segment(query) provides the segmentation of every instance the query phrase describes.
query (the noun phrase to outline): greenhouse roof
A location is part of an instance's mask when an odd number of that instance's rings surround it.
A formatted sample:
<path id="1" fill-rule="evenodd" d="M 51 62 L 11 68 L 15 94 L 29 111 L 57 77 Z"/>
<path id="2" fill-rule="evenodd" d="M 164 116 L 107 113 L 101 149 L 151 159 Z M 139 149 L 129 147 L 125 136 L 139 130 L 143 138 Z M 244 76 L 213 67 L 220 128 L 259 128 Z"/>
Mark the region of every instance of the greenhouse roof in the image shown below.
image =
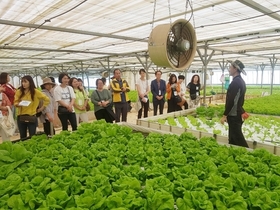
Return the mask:
<path id="1" fill-rule="evenodd" d="M 171 0 L 105 0 L 101 1 L 83 0 L 46 0 L 42 1 L 28 0 L 15 1 L 7 0 L 2 0 L 0 10 L 0 65 L 1 71 L 20 74 L 36 71 L 38 75 L 55 73 L 63 71 L 84 72 L 82 71 L 101 72 L 118 66 L 122 68 L 135 68 L 148 67 L 157 68 L 151 63 L 148 53 L 148 38 L 153 28 L 161 24 L 171 23 L 179 19 L 187 19 L 192 23 L 196 31 L 198 50 L 190 68 L 202 68 L 203 64 L 199 55 L 200 53 L 204 59 L 209 59 L 208 68 L 219 69 L 229 60 L 240 59 L 248 67 L 256 68 L 257 66 L 270 65 L 280 57 L 280 7 L 279 0 L 236 0 L 195 0 L 191 1 Z"/>

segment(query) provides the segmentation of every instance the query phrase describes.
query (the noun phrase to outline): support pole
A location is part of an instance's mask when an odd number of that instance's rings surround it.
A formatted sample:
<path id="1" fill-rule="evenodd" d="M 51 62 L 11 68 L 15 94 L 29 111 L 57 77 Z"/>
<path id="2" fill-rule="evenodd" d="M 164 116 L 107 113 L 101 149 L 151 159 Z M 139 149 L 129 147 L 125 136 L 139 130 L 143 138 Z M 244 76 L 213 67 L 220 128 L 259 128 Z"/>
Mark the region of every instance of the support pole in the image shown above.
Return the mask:
<path id="1" fill-rule="evenodd" d="M 274 78 L 274 74 L 275 66 L 277 62 L 278 59 L 275 57 L 275 54 L 273 54 L 273 57 L 269 59 L 271 64 L 272 69 L 271 76 L 271 84 L 270 91 L 270 95 L 272 95 L 273 86 Z"/>
<path id="2" fill-rule="evenodd" d="M 263 62 L 260 66 L 262 74 L 261 75 L 261 89 L 263 85 L 263 73 L 266 65 L 265 65 Z"/>
<path id="3" fill-rule="evenodd" d="M 199 48 L 197 48 L 197 51 L 201 60 L 203 64 L 203 67 L 202 67 L 204 74 L 204 82 L 203 86 L 204 84 L 203 91 L 204 89 L 203 96 L 203 103 L 205 106 L 206 102 L 206 78 L 207 70 L 207 66 L 210 60 L 214 54 L 215 52 L 213 49 L 211 53 L 208 57 L 207 50 L 208 50 L 208 46 L 206 42 L 204 48 L 203 46 L 204 51 L 204 55 L 203 56 Z"/>
<path id="4" fill-rule="evenodd" d="M 224 57 L 222 61 L 223 62 L 218 62 L 220 67 L 222 71 L 223 76 L 228 63 L 226 60 L 226 63 Z M 224 82 L 222 82 L 222 99 L 224 99 Z"/>
<path id="5" fill-rule="evenodd" d="M 259 72 L 259 66 L 257 65 L 256 69 L 257 75 L 256 80 L 256 84 L 258 84 Z"/>
<path id="6" fill-rule="evenodd" d="M 35 67 L 35 74 L 37 89 L 39 87 L 38 82 L 38 78 L 37 69 Z"/>
<path id="7" fill-rule="evenodd" d="M 110 60 L 108 56 L 107 59 L 107 66 L 105 66 L 100 60 L 99 62 L 106 72 L 107 71 L 108 71 L 109 79 L 109 84 L 111 79 L 110 75 L 111 71 L 117 64 L 117 62 L 115 62 L 111 67 L 110 64 Z"/>

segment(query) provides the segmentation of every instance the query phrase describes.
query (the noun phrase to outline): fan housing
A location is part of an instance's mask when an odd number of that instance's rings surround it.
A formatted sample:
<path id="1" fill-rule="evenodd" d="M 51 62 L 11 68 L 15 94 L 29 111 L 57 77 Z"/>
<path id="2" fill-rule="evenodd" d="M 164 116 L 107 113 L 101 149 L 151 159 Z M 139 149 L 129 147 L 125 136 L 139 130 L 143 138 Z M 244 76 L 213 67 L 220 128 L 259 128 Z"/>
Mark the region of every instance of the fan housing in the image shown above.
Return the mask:
<path id="1" fill-rule="evenodd" d="M 195 32 L 193 27 L 190 22 L 184 19 L 180 19 L 171 24 L 165 24 L 159 25 L 154 28 L 150 34 L 148 45 L 148 49 L 151 60 L 157 65 L 163 67 L 169 67 L 176 70 L 184 70 L 188 68 L 193 60 L 195 56 L 196 52 L 197 41 Z"/>

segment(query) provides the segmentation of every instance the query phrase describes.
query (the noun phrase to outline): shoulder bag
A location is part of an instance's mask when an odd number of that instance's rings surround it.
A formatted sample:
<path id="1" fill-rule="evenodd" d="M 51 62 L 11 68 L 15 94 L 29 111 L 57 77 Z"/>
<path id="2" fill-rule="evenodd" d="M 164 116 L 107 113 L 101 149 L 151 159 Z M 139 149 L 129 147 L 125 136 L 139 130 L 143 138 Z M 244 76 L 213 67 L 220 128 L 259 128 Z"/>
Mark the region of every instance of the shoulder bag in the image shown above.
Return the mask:
<path id="1" fill-rule="evenodd" d="M 15 132 L 16 128 L 15 120 L 14 120 L 12 111 L 11 110 L 9 106 L 7 106 L 8 112 L 8 116 L 3 116 L 3 118 L 1 120 L 0 125 L 1 127 L 8 137 L 13 136 Z"/>
<path id="2" fill-rule="evenodd" d="M 37 116 L 35 115 L 19 115 L 18 117 L 20 122 L 31 123 L 36 123 L 37 119 Z"/>

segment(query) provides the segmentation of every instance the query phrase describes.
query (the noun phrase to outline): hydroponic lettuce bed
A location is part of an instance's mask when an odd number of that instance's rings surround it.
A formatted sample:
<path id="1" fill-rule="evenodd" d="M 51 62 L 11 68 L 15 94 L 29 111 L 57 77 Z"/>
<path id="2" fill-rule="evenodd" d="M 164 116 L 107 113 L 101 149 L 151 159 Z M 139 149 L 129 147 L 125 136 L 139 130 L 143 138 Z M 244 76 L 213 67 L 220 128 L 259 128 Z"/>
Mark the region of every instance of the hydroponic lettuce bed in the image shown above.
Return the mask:
<path id="1" fill-rule="evenodd" d="M 0 145 L 0 209 L 37 209 L 42 210 L 53 209 L 92 210 L 96 209 L 109 210 L 163 210 L 178 209 L 182 210 L 199 209 L 239 210 L 250 209 L 280 209 L 280 157 L 271 154 L 264 150 L 256 150 L 249 152 L 245 148 L 220 146 L 212 138 L 204 138 L 198 141 L 188 133 L 184 133 L 179 137 L 175 135 L 166 135 L 151 133 L 145 139 L 141 133 L 134 133 L 130 128 L 98 121 L 93 123 L 80 125 L 78 131 L 71 133 L 65 131 L 49 140 L 42 136 L 37 136 L 28 141 L 14 144 L 7 142 Z"/>
<path id="2" fill-rule="evenodd" d="M 271 117 L 252 115 L 243 123 L 242 129 L 246 140 L 275 144 L 278 145 L 280 144 L 280 118 L 275 117 Z M 201 116 L 197 117 L 190 115 L 186 116 L 181 116 L 176 118 L 172 117 L 169 117 L 165 119 L 160 119 L 155 122 L 159 122 L 157 123 L 168 125 L 186 128 L 194 130 L 203 131 L 210 133 L 224 136 L 228 136 L 228 126 L 226 122 L 223 126 L 220 122 L 220 117 L 214 117 L 210 119 L 206 117 Z"/>

